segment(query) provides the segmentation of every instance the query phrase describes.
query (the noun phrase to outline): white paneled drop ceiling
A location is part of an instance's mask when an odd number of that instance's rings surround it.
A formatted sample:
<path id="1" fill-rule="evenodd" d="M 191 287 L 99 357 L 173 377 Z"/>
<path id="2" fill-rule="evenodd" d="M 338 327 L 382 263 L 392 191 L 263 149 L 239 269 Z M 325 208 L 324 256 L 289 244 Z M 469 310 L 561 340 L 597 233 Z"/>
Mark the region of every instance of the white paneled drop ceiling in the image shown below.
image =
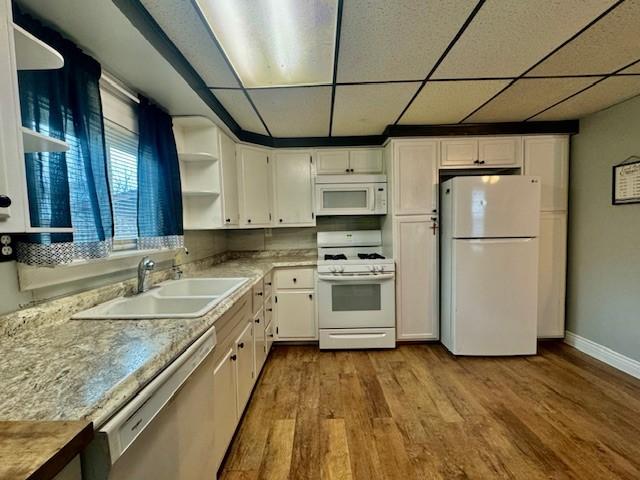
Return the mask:
<path id="1" fill-rule="evenodd" d="M 577 119 L 640 93 L 640 0 L 345 0 L 142 0 L 143 5 L 213 92 L 223 106 L 244 130 L 274 137 L 310 137 L 380 135 L 388 125 L 444 124 Z"/>

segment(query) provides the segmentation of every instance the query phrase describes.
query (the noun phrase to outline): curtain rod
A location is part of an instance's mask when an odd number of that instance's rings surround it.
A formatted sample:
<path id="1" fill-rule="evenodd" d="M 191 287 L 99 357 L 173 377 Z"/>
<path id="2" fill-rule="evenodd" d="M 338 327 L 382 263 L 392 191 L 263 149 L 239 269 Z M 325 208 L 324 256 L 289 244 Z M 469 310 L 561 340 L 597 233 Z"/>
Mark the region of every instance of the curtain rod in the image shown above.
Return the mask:
<path id="1" fill-rule="evenodd" d="M 137 104 L 141 103 L 140 102 L 139 98 L 129 89 L 111 75 L 104 71 L 103 70 L 100 80 L 105 82 L 108 86 L 112 88 L 129 99 Z"/>

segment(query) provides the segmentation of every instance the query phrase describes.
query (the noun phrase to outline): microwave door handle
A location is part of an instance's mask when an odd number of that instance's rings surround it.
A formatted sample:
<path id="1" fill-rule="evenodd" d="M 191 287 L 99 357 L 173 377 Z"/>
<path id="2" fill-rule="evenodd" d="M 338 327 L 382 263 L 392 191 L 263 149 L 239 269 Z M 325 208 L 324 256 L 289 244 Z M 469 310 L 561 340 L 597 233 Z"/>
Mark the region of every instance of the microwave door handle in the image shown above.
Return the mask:
<path id="1" fill-rule="evenodd" d="M 369 206 L 368 210 L 371 212 L 374 212 L 375 208 L 376 189 L 375 185 L 371 185 L 368 187 L 369 199 Z"/>
<path id="2" fill-rule="evenodd" d="M 365 275 L 356 275 L 342 276 L 322 275 L 318 275 L 319 280 L 335 282 L 350 282 L 367 281 L 388 280 L 394 278 L 394 274 L 390 273 L 391 274 Z"/>

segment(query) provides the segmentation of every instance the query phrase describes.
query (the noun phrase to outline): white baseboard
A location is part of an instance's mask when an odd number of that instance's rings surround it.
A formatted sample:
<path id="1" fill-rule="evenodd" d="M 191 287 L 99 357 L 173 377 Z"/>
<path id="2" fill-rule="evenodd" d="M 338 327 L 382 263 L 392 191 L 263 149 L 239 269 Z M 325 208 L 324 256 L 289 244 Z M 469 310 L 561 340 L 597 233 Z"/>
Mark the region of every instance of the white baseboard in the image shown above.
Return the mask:
<path id="1" fill-rule="evenodd" d="M 565 331 L 565 343 L 592 357 L 597 359 L 613 367 L 637 378 L 640 378 L 640 361 L 634 360 L 611 349 L 586 338 L 577 335 L 569 331 Z"/>

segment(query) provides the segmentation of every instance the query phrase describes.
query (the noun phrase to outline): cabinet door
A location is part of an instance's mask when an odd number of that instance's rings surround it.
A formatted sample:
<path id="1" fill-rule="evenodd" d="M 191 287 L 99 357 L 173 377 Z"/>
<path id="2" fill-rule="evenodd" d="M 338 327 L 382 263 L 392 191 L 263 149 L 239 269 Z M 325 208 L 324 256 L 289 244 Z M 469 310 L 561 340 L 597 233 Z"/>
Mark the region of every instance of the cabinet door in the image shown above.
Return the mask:
<path id="1" fill-rule="evenodd" d="M 524 174 L 529 175 L 534 175 L 541 177 L 541 211 L 567 211 L 568 185 L 568 137 L 540 136 L 542 137 L 524 137 Z"/>
<path id="2" fill-rule="evenodd" d="M 382 173 L 383 169 L 382 153 L 382 149 L 357 149 L 349 151 L 349 168 L 351 173 Z"/>
<path id="3" fill-rule="evenodd" d="M 220 131 L 220 164 L 222 179 L 223 213 L 223 224 L 230 226 L 237 226 L 239 222 L 238 182 L 237 174 L 236 149 L 234 141 Z"/>
<path id="4" fill-rule="evenodd" d="M 256 379 L 266 360 L 266 340 L 265 331 L 266 323 L 264 310 L 260 310 L 254 317 L 254 327 L 253 331 L 254 345 L 254 353 L 255 363 L 254 370 Z"/>
<path id="5" fill-rule="evenodd" d="M 266 353 L 268 357 L 268 355 L 271 349 L 273 343 L 274 335 L 274 323 L 276 322 L 269 322 L 265 330 L 265 341 Z"/>
<path id="6" fill-rule="evenodd" d="M 239 183 L 241 222 L 242 226 L 271 226 L 271 204 L 270 185 L 271 171 L 267 150 L 245 147 L 240 147 L 239 174 Z"/>
<path id="7" fill-rule="evenodd" d="M 276 335 L 279 340 L 292 339 L 317 339 L 317 333 L 315 315 L 315 298 L 314 291 L 278 291 L 276 297 L 276 318 L 277 326 Z"/>
<path id="8" fill-rule="evenodd" d="M 396 296 L 397 336 L 398 340 L 414 340 L 439 339 L 438 294 L 438 270 L 437 255 L 438 236 L 434 227 L 437 227 L 437 218 L 432 216 L 413 216 L 394 218 L 396 273 Z"/>
<path id="9" fill-rule="evenodd" d="M 395 145 L 393 156 L 393 184 L 394 196 L 393 208 L 396 215 L 417 214 L 427 215 L 437 212 L 437 187 L 438 177 L 437 173 L 438 141 L 420 141 L 418 142 L 400 142 Z"/>
<path id="10" fill-rule="evenodd" d="M 255 375 L 254 374 L 254 367 L 255 363 L 254 356 L 253 333 L 253 322 L 251 319 L 247 324 L 235 343 L 235 348 L 237 357 L 236 364 L 237 388 L 237 410 L 241 415 L 250 396 L 253 387 Z"/>
<path id="11" fill-rule="evenodd" d="M 475 166 L 478 159 L 478 143 L 477 139 L 447 139 L 441 141 L 441 164 L 443 167 L 456 166 Z"/>
<path id="12" fill-rule="evenodd" d="M 219 468 L 228 446 L 232 438 L 239 418 L 236 395 L 237 387 L 236 368 L 237 356 L 231 347 L 218 362 L 214 369 L 214 375 L 213 404 L 215 424 L 214 452 L 213 456 L 216 470 Z"/>
<path id="13" fill-rule="evenodd" d="M 522 163 L 522 137 L 505 137 L 503 138 L 486 138 L 478 140 L 478 159 L 481 166 L 520 166 Z"/>
<path id="14" fill-rule="evenodd" d="M 344 174 L 349 173 L 349 151 L 346 149 L 342 150 L 320 150 L 316 151 L 316 174 Z"/>
<path id="15" fill-rule="evenodd" d="M 315 224 L 313 209 L 313 193 L 311 173 L 311 153 L 307 152 L 294 152 L 278 153 L 275 158 L 274 167 L 275 224 L 290 226 Z"/>
<path id="16" fill-rule="evenodd" d="M 179 473 L 178 478 L 186 480 L 198 480 L 204 478 L 215 478 L 217 467 L 214 454 L 217 424 L 215 414 L 215 408 L 213 395 L 216 388 L 215 381 L 215 373 L 214 356 L 211 352 L 209 355 L 191 375 L 176 394 L 175 401 L 178 420 L 177 424 L 179 437 L 177 457 L 179 461 Z"/>
<path id="17" fill-rule="evenodd" d="M 24 158 L 20 139 L 21 131 L 21 121 L 17 95 L 18 89 L 15 59 L 13 54 L 14 46 L 14 36 L 11 9 L 11 2 L 4 1 L 0 2 L 0 93 L 0 159 L 0 232 L 11 232 L 16 233 L 26 231 L 27 225 L 26 180 L 24 168 Z"/>
<path id="18" fill-rule="evenodd" d="M 542 212 L 540 222 L 539 245 L 538 318 L 538 336 L 547 338 L 552 337 L 563 337 L 565 328 L 566 250 L 567 226 L 567 214 L 563 212 Z"/>

